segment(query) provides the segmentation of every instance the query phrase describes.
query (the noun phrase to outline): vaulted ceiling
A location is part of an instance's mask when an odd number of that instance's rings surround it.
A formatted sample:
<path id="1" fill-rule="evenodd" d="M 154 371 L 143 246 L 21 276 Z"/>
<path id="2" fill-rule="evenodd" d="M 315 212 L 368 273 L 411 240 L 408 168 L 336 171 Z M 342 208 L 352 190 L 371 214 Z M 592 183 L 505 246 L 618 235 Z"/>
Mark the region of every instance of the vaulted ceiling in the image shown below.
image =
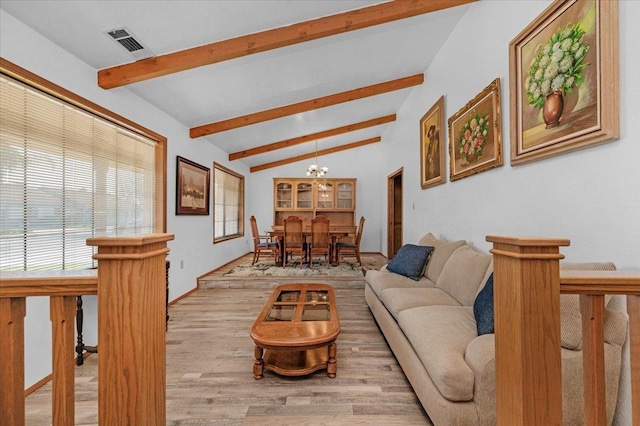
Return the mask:
<path id="1" fill-rule="evenodd" d="M 229 160 L 245 162 L 253 172 L 313 157 L 316 140 L 319 152 L 333 152 L 379 142 L 385 126 L 394 126 L 396 113 L 414 86 L 429 83 L 423 72 L 473 0 L 401 0 L 386 2 L 363 0 L 334 1 L 330 0 L 197 1 L 60 1 L 2 0 L 0 8 L 96 69 L 96 84 L 113 91 L 130 90 L 190 128 L 184 139 L 194 138 L 198 143 L 215 145 L 229 154 Z M 143 60 L 128 51 L 106 33 L 124 27 L 153 56 Z"/>

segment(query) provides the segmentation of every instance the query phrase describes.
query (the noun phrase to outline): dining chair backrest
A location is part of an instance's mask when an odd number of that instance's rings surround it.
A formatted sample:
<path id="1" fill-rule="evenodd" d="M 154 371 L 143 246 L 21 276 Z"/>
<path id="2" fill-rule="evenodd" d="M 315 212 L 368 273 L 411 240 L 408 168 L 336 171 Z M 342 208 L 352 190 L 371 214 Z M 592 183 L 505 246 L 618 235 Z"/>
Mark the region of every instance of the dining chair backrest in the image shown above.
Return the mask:
<path id="1" fill-rule="evenodd" d="M 284 221 L 284 242 L 286 247 L 303 247 L 303 228 L 302 221 L 299 217 L 295 216 L 288 216 Z"/>
<path id="2" fill-rule="evenodd" d="M 312 248 L 329 248 L 331 241 L 329 230 L 330 230 L 330 223 L 328 219 L 324 216 L 317 216 L 311 220 L 311 244 Z"/>
<path id="3" fill-rule="evenodd" d="M 360 219 L 356 234 L 356 238 L 355 243 L 358 248 L 359 248 L 363 230 L 365 219 L 363 215 Z"/>
<path id="4" fill-rule="evenodd" d="M 250 217 L 251 228 L 253 240 L 255 245 L 259 244 L 260 240 L 259 237 L 259 233 L 256 218 L 253 216 Z"/>

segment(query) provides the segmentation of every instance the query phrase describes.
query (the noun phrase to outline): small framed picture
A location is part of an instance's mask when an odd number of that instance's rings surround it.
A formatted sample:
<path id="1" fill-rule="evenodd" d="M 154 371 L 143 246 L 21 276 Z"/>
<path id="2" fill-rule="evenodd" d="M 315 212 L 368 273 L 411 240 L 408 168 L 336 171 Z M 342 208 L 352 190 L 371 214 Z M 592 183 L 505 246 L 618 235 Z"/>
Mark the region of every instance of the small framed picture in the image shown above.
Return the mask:
<path id="1" fill-rule="evenodd" d="M 560 0 L 554 2 L 513 40 L 509 45 L 510 77 L 510 125 L 511 165 L 517 165 L 531 162 L 613 140 L 619 138 L 618 25 L 618 2 L 607 0 Z"/>
<path id="2" fill-rule="evenodd" d="M 461 109 L 448 119 L 449 132 L 450 176 L 451 181 L 456 180 L 494 168 L 502 165 L 503 161 L 502 153 L 501 134 L 500 81 L 498 77 L 488 86 Z"/>
<path id="3" fill-rule="evenodd" d="M 210 183 L 210 169 L 179 156 L 177 156 L 176 195 L 176 215 L 209 215 Z"/>
<path id="4" fill-rule="evenodd" d="M 444 118 L 444 96 L 441 96 L 438 100 L 420 120 L 421 150 L 421 186 L 423 189 L 438 185 L 446 182 L 445 159 L 446 153 L 444 135 L 445 135 Z"/>

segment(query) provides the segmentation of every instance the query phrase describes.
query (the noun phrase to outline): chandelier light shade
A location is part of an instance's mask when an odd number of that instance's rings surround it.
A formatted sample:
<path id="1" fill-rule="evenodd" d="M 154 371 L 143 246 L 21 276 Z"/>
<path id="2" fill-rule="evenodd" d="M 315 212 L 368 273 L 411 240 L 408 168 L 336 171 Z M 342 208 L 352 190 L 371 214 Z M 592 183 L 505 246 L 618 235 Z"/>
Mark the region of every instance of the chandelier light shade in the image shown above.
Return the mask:
<path id="1" fill-rule="evenodd" d="M 317 139 L 316 142 L 316 159 L 315 164 L 311 164 L 307 169 L 306 174 L 308 176 L 318 177 L 321 177 L 328 173 L 328 167 L 319 167 L 318 165 L 317 154 Z"/>

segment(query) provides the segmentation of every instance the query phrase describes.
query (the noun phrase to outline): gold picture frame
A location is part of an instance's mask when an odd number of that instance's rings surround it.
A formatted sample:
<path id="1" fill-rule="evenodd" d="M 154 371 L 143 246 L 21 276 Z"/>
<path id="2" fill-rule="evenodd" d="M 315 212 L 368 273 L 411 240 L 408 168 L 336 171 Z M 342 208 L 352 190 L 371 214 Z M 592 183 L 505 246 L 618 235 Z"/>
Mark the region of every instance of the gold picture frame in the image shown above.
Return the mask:
<path id="1" fill-rule="evenodd" d="M 558 0 L 549 6 L 511 42 L 509 47 L 510 65 L 510 125 L 511 165 L 518 165 L 573 151 L 619 138 L 618 27 L 618 2 L 607 0 Z"/>
<path id="2" fill-rule="evenodd" d="M 436 102 L 420 120 L 420 129 L 421 143 L 420 148 L 421 170 L 421 187 L 424 189 L 445 183 L 446 179 L 445 160 L 446 152 L 445 148 L 446 142 L 444 138 L 445 133 L 444 118 L 444 96 L 441 96 Z"/>
<path id="3" fill-rule="evenodd" d="M 448 119 L 449 137 L 450 181 L 453 181 L 501 166 L 503 162 L 502 151 L 502 137 L 500 95 L 500 79 L 497 78 L 461 109 Z"/>
<path id="4" fill-rule="evenodd" d="M 176 215 L 209 215 L 210 185 L 210 169 L 177 155 L 176 192 Z"/>

